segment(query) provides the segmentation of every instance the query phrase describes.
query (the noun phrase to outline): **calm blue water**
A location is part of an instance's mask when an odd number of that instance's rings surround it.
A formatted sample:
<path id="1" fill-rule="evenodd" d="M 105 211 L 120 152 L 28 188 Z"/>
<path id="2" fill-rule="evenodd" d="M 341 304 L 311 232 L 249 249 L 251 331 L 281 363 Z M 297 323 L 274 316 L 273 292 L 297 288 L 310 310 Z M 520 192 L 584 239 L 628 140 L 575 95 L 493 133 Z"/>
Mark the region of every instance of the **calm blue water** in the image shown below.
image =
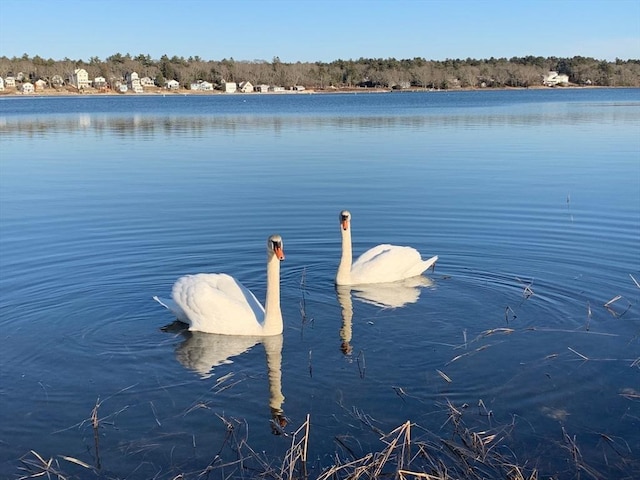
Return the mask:
<path id="1" fill-rule="evenodd" d="M 640 277 L 640 89 L 593 90 L 376 94 L 31 98 L 0 98 L 0 477 L 18 477 L 21 456 L 33 460 L 32 450 L 79 478 L 173 478 L 180 472 L 193 479 L 222 451 L 229 456 L 225 418 L 254 450 L 278 462 L 292 442 L 290 437 L 271 434 L 271 407 L 283 409 L 289 434 L 311 415 L 309 458 L 313 460 L 312 476 L 332 464 L 335 451 L 346 457 L 345 443 L 357 457 L 384 447 L 375 428 L 387 433 L 409 419 L 437 438 L 453 437 L 447 402 L 459 408 L 469 429 L 498 434 L 498 450 L 545 477 L 570 478 L 590 470 L 608 479 L 640 475 Z M 273 231 L 284 236 L 286 259 L 282 266 L 282 308 L 286 326 L 281 340 L 261 344 L 163 329 L 174 320 L 151 296 L 168 296 L 174 280 L 186 273 L 223 272 L 232 273 L 264 301 L 264 241 Z M 355 255 L 378 243 L 409 245 L 441 259 L 418 286 L 397 285 L 363 291 L 335 291 L 333 280 L 340 255 L 339 210 L 352 211 Z M 574 439 L 582 454 L 579 468 L 567 448 L 567 438 Z M 97 475 L 59 456 L 71 456 L 99 469 Z M 97 403 L 100 423 L 97 443 L 90 419 Z"/>

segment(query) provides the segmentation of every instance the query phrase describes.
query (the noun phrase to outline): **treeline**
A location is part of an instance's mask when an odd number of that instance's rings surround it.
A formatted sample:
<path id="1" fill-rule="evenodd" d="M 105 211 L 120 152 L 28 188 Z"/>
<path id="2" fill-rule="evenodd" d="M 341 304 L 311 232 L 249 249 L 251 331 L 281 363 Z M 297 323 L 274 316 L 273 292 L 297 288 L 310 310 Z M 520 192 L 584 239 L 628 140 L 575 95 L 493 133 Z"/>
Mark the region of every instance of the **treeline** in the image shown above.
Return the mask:
<path id="1" fill-rule="evenodd" d="M 117 53 L 102 60 L 94 56 L 87 61 L 66 59 L 61 60 L 45 59 L 38 56 L 0 57 L 0 76 L 16 75 L 20 72 L 31 82 L 41 79 L 50 82 L 53 76 L 60 76 L 66 81 L 76 68 L 84 68 L 92 79 L 103 76 L 109 82 L 121 81 L 127 73 L 136 72 L 141 77 L 152 77 L 157 85 L 163 86 L 166 80 L 176 79 L 184 88 L 197 81 L 207 81 L 212 83 L 249 81 L 254 85 L 262 84 L 288 86 L 299 85 L 315 89 L 355 87 L 408 88 L 412 87 L 442 89 L 487 87 L 491 88 L 540 86 L 544 75 L 551 71 L 567 75 L 571 84 L 579 85 L 640 87 L 640 59 L 607 61 L 578 56 L 571 58 L 528 56 L 524 57 L 477 59 L 452 59 L 437 61 L 418 58 L 397 60 L 393 58 L 381 59 L 336 60 L 331 62 L 305 62 L 286 63 L 275 57 L 271 60 L 237 61 L 232 58 L 216 61 L 204 60 L 197 56 L 187 58 L 163 55 L 158 61 L 145 54 L 135 56 Z"/>

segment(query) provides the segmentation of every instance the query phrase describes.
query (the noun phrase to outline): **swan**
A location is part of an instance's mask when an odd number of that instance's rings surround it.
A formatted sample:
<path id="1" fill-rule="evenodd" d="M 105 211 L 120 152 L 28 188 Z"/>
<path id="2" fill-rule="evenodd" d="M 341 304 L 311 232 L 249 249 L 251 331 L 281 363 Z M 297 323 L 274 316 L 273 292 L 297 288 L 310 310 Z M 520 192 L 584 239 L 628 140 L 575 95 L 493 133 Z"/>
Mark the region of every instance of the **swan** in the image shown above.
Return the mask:
<path id="1" fill-rule="evenodd" d="M 242 285 L 238 280 L 227 274 L 197 274 L 180 277 L 173 286 L 171 295 L 173 300 L 164 300 L 154 295 L 153 299 L 175 314 L 179 321 L 189 324 L 189 330 L 226 335 L 255 336 L 265 336 L 278 335 L 283 332 L 283 322 L 280 305 L 280 261 L 285 259 L 281 235 L 274 234 L 267 239 L 267 281 L 265 306 L 263 307 L 251 291 Z"/>
<path id="2" fill-rule="evenodd" d="M 438 255 L 423 261 L 419 252 L 411 247 L 386 244 L 377 245 L 364 253 L 352 264 L 351 217 L 350 211 L 342 210 L 339 216 L 342 238 L 342 253 L 335 280 L 336 285 L 353 285 L 396 282 L 396 281 L 420 275 L 429 268 L 433 266 L 438 259 Z"/>

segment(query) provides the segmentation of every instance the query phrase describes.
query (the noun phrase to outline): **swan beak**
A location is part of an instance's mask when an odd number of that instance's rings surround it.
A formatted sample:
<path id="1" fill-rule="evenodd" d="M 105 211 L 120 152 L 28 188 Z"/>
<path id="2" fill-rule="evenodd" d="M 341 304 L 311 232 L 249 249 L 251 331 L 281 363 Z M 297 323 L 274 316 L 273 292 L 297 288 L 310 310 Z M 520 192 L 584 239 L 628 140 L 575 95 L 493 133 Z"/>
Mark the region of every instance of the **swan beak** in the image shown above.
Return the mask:
<path id="1" fill-rule="evenodd" d="M 281 261 L 285 259 L 285 257 L 282 246 L 280 245 L 275 245 L 274 248 L 274 252 L 277 258 Z"/>
<path id="2" fill-rule="evenodd" d="M 343 217 L 341 221 L 341 223 L 342 229 L 346 231 L 347 230 L 349 226 L 349 222 L 348 218 L 344 217 Z"/>

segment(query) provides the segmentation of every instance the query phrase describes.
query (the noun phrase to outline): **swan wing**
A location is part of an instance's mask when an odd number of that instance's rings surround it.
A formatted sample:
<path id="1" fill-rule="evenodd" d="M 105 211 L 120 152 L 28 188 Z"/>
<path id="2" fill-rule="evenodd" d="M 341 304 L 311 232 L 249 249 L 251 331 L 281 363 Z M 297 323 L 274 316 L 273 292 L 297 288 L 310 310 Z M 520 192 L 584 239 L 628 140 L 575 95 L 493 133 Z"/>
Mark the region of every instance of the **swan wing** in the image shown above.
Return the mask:
<path id="1" fill-rule="evenodd" d="M 189 330 L 230 335 L 258 335 L 261 331 L 260 323 L 264 317 L 264 309 L 252 292 L 245 287 L 236 279 L 226 274 L 198 274 L 184 276 L 178 279 L 172 288 L 172 297 L 175 303 L 184 313 L 190 326 Z"/>
<path id="2" fill-rule="evenodd" d="M 419 275 L 435 263 L 437 256 L 426 261 L 422 260 L 420 253 L 415 248 L 404 246 L 399 246 L 387 244 L 382 244 L 374 247 L 365 252 L 353 263 L 351 270 L 351 277 L 354 284 L 365 283 L 389 283 Z"/>

